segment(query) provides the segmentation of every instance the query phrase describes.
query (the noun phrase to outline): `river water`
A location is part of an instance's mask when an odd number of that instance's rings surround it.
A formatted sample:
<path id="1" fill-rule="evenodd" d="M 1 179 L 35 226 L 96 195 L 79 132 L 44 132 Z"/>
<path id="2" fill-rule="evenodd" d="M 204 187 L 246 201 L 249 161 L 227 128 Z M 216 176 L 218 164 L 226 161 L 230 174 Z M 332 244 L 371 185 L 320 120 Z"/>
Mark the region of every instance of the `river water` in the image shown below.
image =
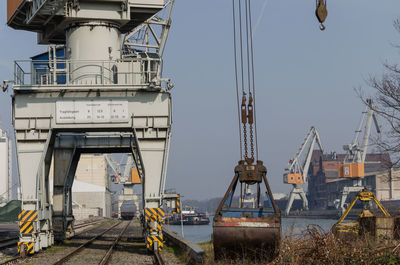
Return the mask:
<path id="1" fill-rule="evenodd" d="M 309 225 L 317 225 L 322 228 L 326 233 L 337 220 L 335 219 L 329 219 L 295 218 L 282 218 L 282 231 L 283 235 L 297 235 L 301 233 Z M 197 243 L 203 242 L 207 242 L 211 240 L 212 228 L 212 217 L 210 217 L 210 221 L 209 225 L 189 225 L 183 226 L 184 237 L 190 241 Z M 182 237 L 182 231 L 181 226 L 175 225 L 170 225 L 169 227 L 170 231 L 177 232 Z M 167 225 L 164 226 L 167 227 Z"/>

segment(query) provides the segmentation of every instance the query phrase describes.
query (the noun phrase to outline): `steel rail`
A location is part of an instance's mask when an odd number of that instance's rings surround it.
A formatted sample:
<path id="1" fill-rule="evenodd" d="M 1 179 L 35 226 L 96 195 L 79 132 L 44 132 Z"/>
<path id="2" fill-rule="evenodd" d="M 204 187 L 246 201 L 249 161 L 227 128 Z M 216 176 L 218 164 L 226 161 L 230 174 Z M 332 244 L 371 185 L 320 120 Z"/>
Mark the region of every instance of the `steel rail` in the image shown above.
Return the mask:
<path id="1" fill-rule="evenodd" d="M 165 263 L 159 251 L 157 250 L 155 250 L 154 253 L 154 265 L 165 265 Z"/>
<path id="2" fill-rule="evenodd" d="M 91 221 L 78 224 L 74 225 L 75 226 L 72 228 L 77 229 L 84 227 L 89 226 L 93 224 L 100 223 L 107 220 L 108 219 L 98 219 L 100 220 Z"/>
<path id="3" fill-rule="evenodd" d="M 54 263 L 52 264 L 54 265 L 58 265 L 62 264 L 67 261 L 73 256 L 79 252 L 84 248 L 89 245 L 98 238 L 100 237 L 114 228 L 122 223 L 123 222 L 119 222 L 102 232 L 91 239 L 87 241 L 74 250 Z"/>
<path id="4" fill-rule="evenodd" d="M 28 258 L 26 256 L 25 258 L 18 256 L 20 257 L 15 257 L 0 263 L 0 265 L 5 265 L 12 264 L 16 261 Z M 84 223 L 79 225 L 81 225 L 85 224 L 86 225 L 80 227 L 89 226 L 98 223 L 100 223 L 106 219 L 102 219 L 97 221 L 91 222 Z M 0 241 L 0 249 L 3 249 L 2 245 L 1 247 L 1 242 L 9 240 L 11 240 L 11 238 L 7 239 L 5 239 Z M 96 228 L 94 228 L 84 231 L 81 232 L 81 233 L 75 235 L 78 235 L 85 232 L 89 232 Z M 17 241 L 15 244 L 16 246 L 19 239 L 17 236 L 15 239 Z M 80 228 L 79 226 L 78 228 Z M 10 244 L 11 246 L 11 243 Z"/>
<path id="5" fill-rule="evenodd" d="M 14 236 L 16 237 L 12 237 L 0 240 L 0 249 L 3 249 L 8 248 L 13 246 L 17 246 L 17 245 L 19 238 L 18 236 Z"/>
<path id="6" fill-rule="evenodd" d="M 108 250 L 107 252 L 100 262 L 99 265 L 103 265 L 108 264 L 109 261 L 112 255 L 113 251 L 115 247 L 118 243 L 128 227 L 130 225 L 131 221 L 130 220 L 127 224 L 116 239 L 115 240 Z"/>
<path id="7" fill-rule="evenodd" d="M 6 265 L 11 264 L 16 261 L 21 259 L 21 257 L 14 257 L 16 258 L 12 258 L 1 263 L 0 264 L 1 265 Z"/>

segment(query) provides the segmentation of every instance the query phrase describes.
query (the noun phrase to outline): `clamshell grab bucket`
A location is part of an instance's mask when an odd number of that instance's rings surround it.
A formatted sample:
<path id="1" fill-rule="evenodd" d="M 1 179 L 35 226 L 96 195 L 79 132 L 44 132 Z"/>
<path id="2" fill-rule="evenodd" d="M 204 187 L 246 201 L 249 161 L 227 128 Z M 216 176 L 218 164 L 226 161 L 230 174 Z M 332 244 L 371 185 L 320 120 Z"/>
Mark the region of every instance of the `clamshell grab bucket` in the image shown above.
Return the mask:
<path id="1" fill-rule="evenodd" d="M 244 258 L 270 260 L 277 256 L 281 240 L 281 214 L 274 201 L 266 177 L 266 168 L 262 166 L 262 162 L 258 160 L 255 170 L 256 174 L 261 173 L 260 181 L 255 180 L 253 175 L 252 181 L 246 181 L 246 177 L 240 176 L 245 172 L 235 169 L 235 176 L 216 212 L 213 222 L 213 235 L 214 253 L 215 259 L 233 258 L 236 259 Z M 242 189 L 243 184 L 248 185 L 257 185 L 256 203 L 255 207 L 249 207 L 240 199 L 239 207 L 231 207 L 235 190 L 238 182 L 240 182 L 241 194 L 239 198 L 243 198 Z M 265 205 L 260 206 L 260 184 L 263 180 L 265 182 L 267 199 Z M 242 163 L 242 166 L 247 166 Z"/>

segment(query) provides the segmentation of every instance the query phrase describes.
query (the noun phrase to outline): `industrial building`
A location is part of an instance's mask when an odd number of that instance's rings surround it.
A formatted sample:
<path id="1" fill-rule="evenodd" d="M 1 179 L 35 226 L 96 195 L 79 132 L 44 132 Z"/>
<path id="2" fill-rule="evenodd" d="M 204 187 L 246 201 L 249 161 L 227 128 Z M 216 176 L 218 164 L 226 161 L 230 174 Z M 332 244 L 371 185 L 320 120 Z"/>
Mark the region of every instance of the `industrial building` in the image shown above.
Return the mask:
<path id="1" fill-rule="evenodd" d="M 12 180 L 12 175 L 11 168 L 12 170 L 11 159 L 11 142 L 9 137 L 7 133 L 0 129 L 0 206 L 5 205 L 8 201 L 12 200 L 12 189 L 13 185 Z"/>
<path id="2" fill-rule="evenodd" d="M 324 154 L 319 150 L 314 150 L 309 173 L 308 196 L 310 209 L 314 210 L 325 209 L 335 209 L 340 200 L 341 194 L 343 187 L 351 185 L 354 179 L 346 178 L 339 178 L 338 172 L 339 164 L 343 162 L 346 154 L 338 154 L 334 153 L 328 154 Z M 365 176 L 362 180 L 362 185 L 366 187 L 375 194 L 379 201 L 391 201 L 400 200 L 400 169 L 393 168 L 389 154 L 383 153 L 381 154 L 367 154 L 365 161 Z M 355 194 L 348 196 L 347 203 L 352 200 Z"/>
<path id="3" fill-rule="evenodd" d="M 108 165 L 105 158 L 105 155 L 101 154 L 82 154 L 79 161 L 72 187 L 72 196 L 73 214 L 76 220 L 89 218 L 91 216 L 96 216 L 111 217 L 112 213 L 112 194 L 110 190 L 110 180 L 108 172 Z M 50 170 L 50 187 L 53 188 L 53 169 Z"/>

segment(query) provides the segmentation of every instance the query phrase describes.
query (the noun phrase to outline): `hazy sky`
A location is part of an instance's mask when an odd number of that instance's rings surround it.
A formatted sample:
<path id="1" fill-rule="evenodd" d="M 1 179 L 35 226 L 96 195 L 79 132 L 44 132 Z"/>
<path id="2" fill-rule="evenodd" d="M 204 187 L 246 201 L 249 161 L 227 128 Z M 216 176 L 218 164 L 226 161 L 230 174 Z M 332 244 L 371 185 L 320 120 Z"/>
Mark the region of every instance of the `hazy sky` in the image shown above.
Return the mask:
<path id="1" fill-rule="evenodd" d="M 327 29 L 321 33 L 315 14 L 315 0 L 290 0 L 286 1 L 270 0 L 252 0 L 254 25 L 259 21 L 255 36 L 257 111 L 260 158 L 269 169 L 268 176 L 273 192 L 288 192 L 291 186 L 283 184 L 282 175 L 288 160 L 293 156 L 310 126 L 315 126 L 320 132 L 325 151 L 342 151 L 342 145 L 351 142 L 363 108 L 362 104 L 354 91 L 355 87 L 364 86 L 369 74 L 381 74 L 383 61 L 395 62 L 399 61 L 399 51 L 392 45 L 400 43 L 400 35 L 393 27 L 393 22 L 400 14 L 400 0 L 343 0 L 327 1 L 328 8 Z M 233 176 L 233 169 L 239 158 L 236 104 L 233 65 L 231 0 L 177 0 L 173 16 L 173 23 L 164 58 L 164 77 L 171 77 L 175 85 L 173 91 L 173 134 L 168 171 L 167 187 L 175 187 L 185 198 L 200 199 L 222 196 Z M 0 79 L 12 79 L 13 59 L 26 59 L 45 50 L 46 46 L 36 45 L 36 34 L 9 29 L 6 25 L 5 1 L 0 2 Z M 0 98 L 0 112 L 3 129 L 11 129 L 11 107 L 10 94 L 1 93 Z M 262 9 L 265 15 L 258 20 Z"/>

